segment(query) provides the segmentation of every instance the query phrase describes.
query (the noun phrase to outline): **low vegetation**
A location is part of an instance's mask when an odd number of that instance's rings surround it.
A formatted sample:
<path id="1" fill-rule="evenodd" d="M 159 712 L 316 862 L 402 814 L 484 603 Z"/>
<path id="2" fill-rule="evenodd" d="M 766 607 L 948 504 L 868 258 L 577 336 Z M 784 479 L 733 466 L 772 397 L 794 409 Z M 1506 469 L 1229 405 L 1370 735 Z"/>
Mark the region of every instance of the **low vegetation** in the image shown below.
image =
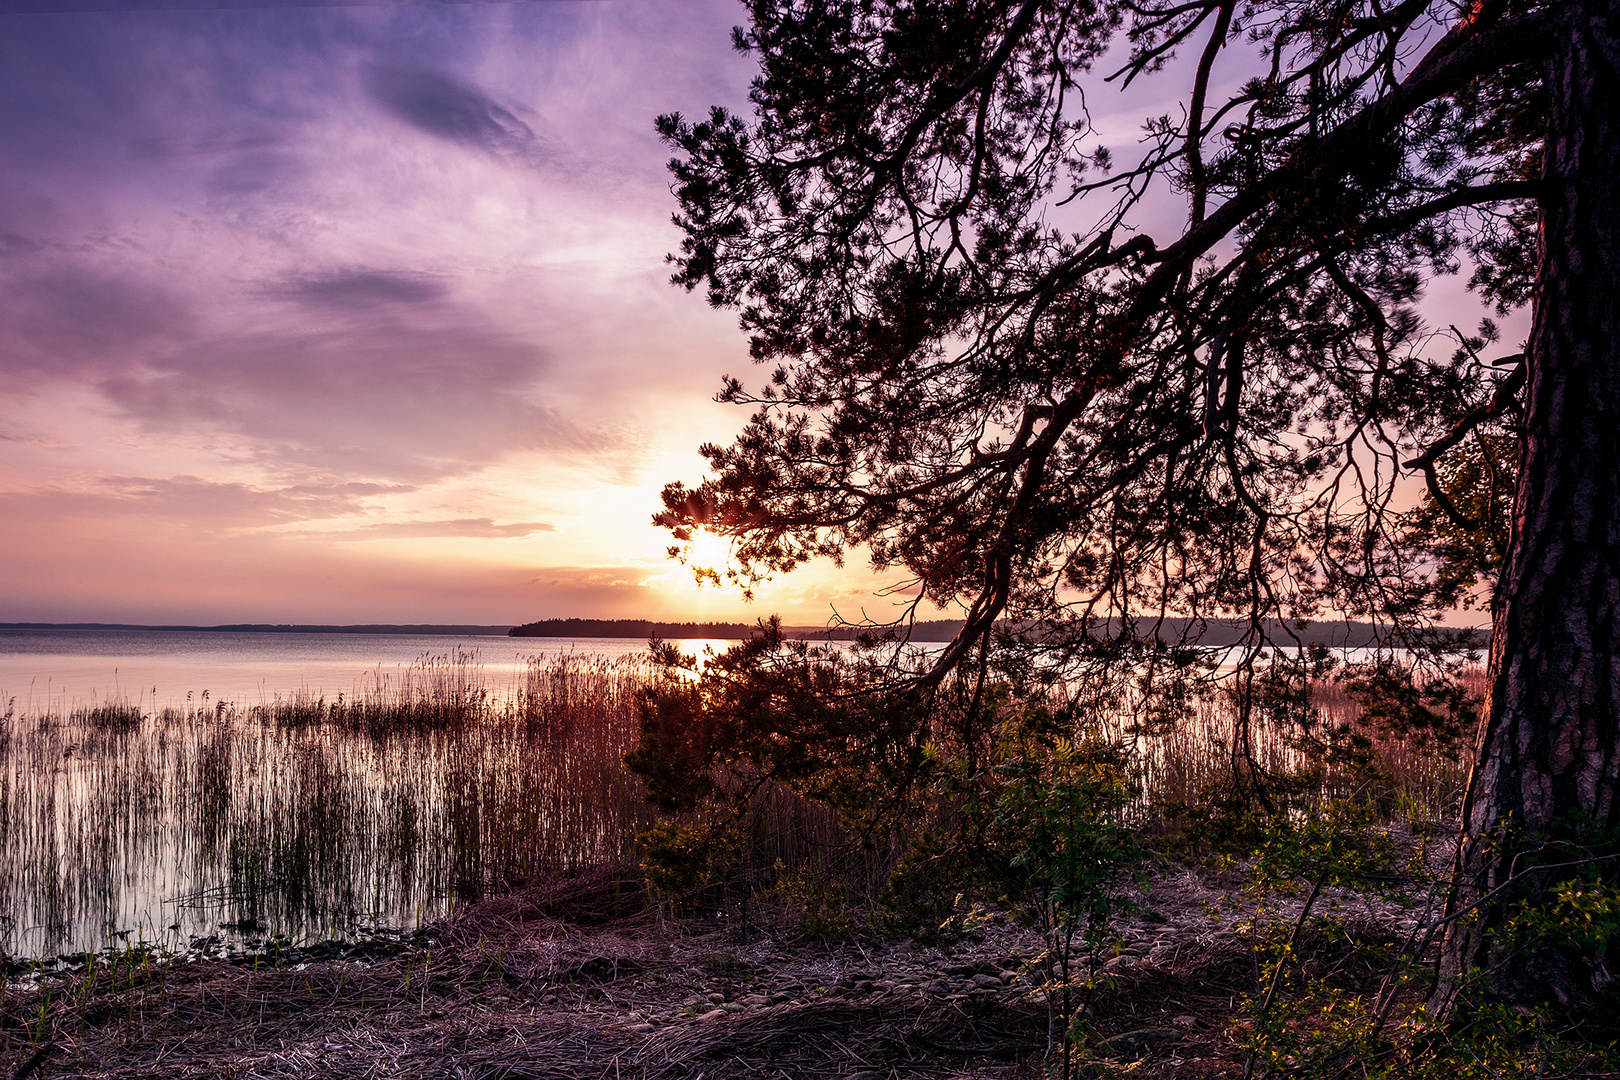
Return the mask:
<path id="1" fill-rule="evenodd" d="M 42 915 L 20 918 L 6 945 L 16 955 L 0 1006 L 0 1069 L 52 1076 L 283 1075 L 350 1068 L 413 1076 L 858 1076 L 1595 1076 L 1615 1067 L 1603 1024 L 1554 1008 L 1519 1012 L 1485 1002 L 1442 1023 L 1422 1006 L 1439 935 L 1477 671 L 1428 681 L 1392 664 L 1346 665 L 1319 651 L 1304 668 L 1276 667 L 1255 682 L 1252 711 L 1189 680 L 1179 697 L 1055 684 L 1006 672 L 925 715 L 873 696 L 882 674 L 860 651 L 790 642 L 770 633 L 704 662 L 661 648 L 650 665 L 570 659 L 536 664 L 506 694 L 486 685 L 472 657 L 425 658 L 401 681 L 343 698 L 148 711 L 126 704 L 51 716 L 6 715 L 0 821 L 10 853 L 7 912 L 42 894 L 62 941 L 93 912 L 127 910 L 138 854 L 175 844 L 166 870 L 215 898 L 168 940 L 117 938 L 96 955 L 49 959 L 17 946 Z M 1610 896 L 1578 866 L 1555 886 L 1564 899 L 1516 926 L 1601 956 L 1620 921 Z"/>

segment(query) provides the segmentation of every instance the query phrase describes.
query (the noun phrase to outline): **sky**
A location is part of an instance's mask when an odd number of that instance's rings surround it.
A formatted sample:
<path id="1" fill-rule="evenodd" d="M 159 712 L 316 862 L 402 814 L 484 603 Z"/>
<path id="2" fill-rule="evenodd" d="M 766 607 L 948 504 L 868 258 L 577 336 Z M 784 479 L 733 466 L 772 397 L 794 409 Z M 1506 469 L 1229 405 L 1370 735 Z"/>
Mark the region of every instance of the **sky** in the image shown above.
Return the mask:
<path id="1" fill-rule="evenodd" d="M 8 0 L 0 6 L 0 515 L 0 621 L 219 622 L 516 622 L 564 616 L 824 621 L 835 611 L 858 617 L 882 581 L 824 566 L 782 578 L 747 605 L 734 591 L 697 587 L 650 520 L 665 482 L 702 478 L 701 442 L 726 441 L 746 417 L 711 400 L 723 374 L 751 366 L 735 318 L 670 285 L 664 255 L 679 245 L 656 114 L 743 105 L 751 67 L 728 46 L 742 9 L 730 0 L 501 3 L 219 8 L 183 0 Z"/>
<path id="2" fill-rule="evenodd" d="M 0 621 L 183 623 L 514 623 L 557 616 L 750 621 L 775 613 L 794 624 L 893 616 L 895 576 L 814 564 L 763 586 L 751 604 L 731 589 L 697 586 L 651 521 L 664 483 L 702 479 L 701 442 L 728 442 L 747 416 L 711 400 L 723 374 L 754 375 L 736 317 L 670 285 L 664 256 L 680 244 L 655 115 L 722 104 L 745 113 L 750 61 L 730 50 L 730 29 L 745 13 L 733 0 L 545 0 L 494 2 L 283 0 L 0 0 L 0 587 Z M 1129 158 L 1144 118 L 1179 109 L 1184 79 L 1173 73 L 1088 97 L 1099 139 Z M 1457 278 L 1431 286 L 1432 303 L 1475 310 Z M 1241 58 L 1217 72 L 1217 94 L 1247 77 Z M 1186 209 L 1172 196 L 1156 212 L 1178 222 Z"/>

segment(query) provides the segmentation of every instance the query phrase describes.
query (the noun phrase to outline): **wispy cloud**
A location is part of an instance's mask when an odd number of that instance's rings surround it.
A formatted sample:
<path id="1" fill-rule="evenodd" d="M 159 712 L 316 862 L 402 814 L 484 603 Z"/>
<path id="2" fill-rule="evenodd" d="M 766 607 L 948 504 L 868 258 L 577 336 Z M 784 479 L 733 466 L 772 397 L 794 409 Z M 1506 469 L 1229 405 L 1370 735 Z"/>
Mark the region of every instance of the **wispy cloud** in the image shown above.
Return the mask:
<path id="1" fill-rule="evenodd" d="M 78 488 L 48 487 L 0 493 L 0 513 L 15 521 L 85 517 L 100 519 L 137 517 L 174 522 L 192 522 L 202 529 L 257 527 L 342 518 L 366 513 L 375 497 L 412 493 L 410 486 L 358 482 L 269 486 L 211 480 L 197 476 L 183 475 L 165 478 L 105 476 Z"/>
<path id="2" fill-rule="evenodd" d="M 18 6 L 85 14 L 5 17 L 0 49 L 0 521 L 0 613 L 105 615 L 159 604 L 176 621 L 493 620 L 575 614 L 652 614 L 674 594 L 654 573 L 666 542 L 648 523 L 661 483 L 702 469 L 695 448 L 740 424 L 708 400 L 721 372 L 747 364 L 733 320 L 667 288 L 663 254 L 677 245 L 655 114 L 745 103 L 749 64 L 727 48 L 735 1 L 335 6 L 199 0 L 14 0 Z M 478 556 L 453 567 L 442 556 L 441 538 Z"/>
<path id="3" fill-rule="evenodd" d="M 497 524 L 490 518 L 462 518 L 449 520 L 420 520 L 373 523 L 345 530 L 304 534 L 337 540 L 394 539 L 399 538 L 524 538 L 539 532 L 555 532 L 555 525 L 538 522 L 528 522 Z"/>
<path id="4" fill-rule="evenodd" d="M 482 91 L 436 71 L 372 63 L 363 68 L 363 82 L 372 99 L 388 113 L 422 131 L 439 138 L 481 150 L 498 157 L 538 164 L 545 156 L 544 147 L 530 126 Z"/>
<path id="5" fill-rule="evenodd" d="M 109 267 L 65 263 L 5 277 L 6 303 L 0 306 L 0 373 L 33 379 L 72 377 L 88 369 L 116 368 L 154 345 L 162 346 L 185 338 L 195 329 L 190 310 L 184 300 L 162 284 Z"/>
<path id="6" fill-rule="evenodd" d="M 448 289 L 444 282 L 430 275 L 416 272 L 354 268 L 315 274 L 294 274 L 265 286 L 262 294 L 271 298 L 298 301 L 321 307 L 336 308 L 345 312 L 377 304 L 422 304 L 436 301 L 446 296 Z"/>

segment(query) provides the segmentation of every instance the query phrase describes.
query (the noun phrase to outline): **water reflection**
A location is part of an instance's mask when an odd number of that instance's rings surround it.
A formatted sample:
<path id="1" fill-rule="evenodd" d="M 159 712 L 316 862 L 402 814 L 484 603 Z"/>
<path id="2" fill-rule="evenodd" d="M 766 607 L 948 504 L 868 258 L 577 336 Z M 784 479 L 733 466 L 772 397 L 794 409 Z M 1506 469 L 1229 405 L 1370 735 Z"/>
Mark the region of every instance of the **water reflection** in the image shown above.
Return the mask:
<path id="1" fill-rule="evenodd" d="M 0 946 L 11 955 L 38 956 L 144 942 L 175 947 L 226 928 L 248 944 L 273 934 L 301 938 L 340 936 L 361 924 L 415 925 L 460 899 L 523 882 L 539 872 L 628 857 L 629 837 L 653 818 L 619 760 L 635 739 L 634 689 L 647 675 L 641 659 L 564 656 L 530 660 L 507 693 L 493 693 L 470 652 L 430 657 L 346 696 L 298 694 L 251 706 L 197 699 L 163 709 L 117 701 L 65 710 L 6 709 L 0 733 Z"/>

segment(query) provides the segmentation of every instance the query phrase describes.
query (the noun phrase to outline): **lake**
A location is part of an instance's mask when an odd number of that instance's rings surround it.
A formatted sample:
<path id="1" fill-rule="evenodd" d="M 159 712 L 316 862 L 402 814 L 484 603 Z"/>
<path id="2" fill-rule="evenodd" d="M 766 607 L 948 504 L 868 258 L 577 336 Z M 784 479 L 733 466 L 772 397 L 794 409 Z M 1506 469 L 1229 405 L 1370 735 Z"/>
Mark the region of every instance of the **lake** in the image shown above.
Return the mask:
<path id="1" fill-rule="evenodd" d="M 635 834 L 659 820 L 621 760 L 637 739 L 636 692 L 652 677 L 643 640 L 362 634 L 96 630 L 0 630 L 0 957 L 44 957 L 146 943 L 171 951 L 268 947 L 275 942 L 349 938 L 375 927 L 411 929 L 463 902 L 526 883 L 547 872 L 637 859 Z M 1195 720 L 1141 751 L 1148 782 L 1192 794 L 1209 763 L 1224 760 L 1233 722 L 1218 697 L 1199 706 Z M 837 825 L 829 812 L 784 795 L 751 840 L 760 865 L 794 865 L 835 841 Z M 1262 731 L 1261 750 L 1285 766 L 1288 740 Z M 731 641 L 680 641 L 689 653 Z M 1414 790 L 1439 791 L 1439 781 L 1421 776 Z"/>
<path id="2" fill-rule="evenodd" d="M 159 708 L 201 700 L 201 695 L 242 705 L 264 704 L 297 693 L 333 696 L 371 688 L 380 680 L 393 680 L 421 657 L 464 652 L 474 654 L 493 690 L 507 690 L 534 657 L 593 656 L 615 659 L 645 654 L 646 640 L 617 638 L 516 638 L 499 636 L 122 630 L 0 630 L 0 706 L 11 700 L 19 711 L 61 710 L 121 699 Z M 728 647 L 733 641 L 693 640 L 676 643 L 689 652 Z"/>
<path id="3" fill-rule="evenodd" d="M 350 937 L 371 927 L 411 928 L 462 901 L 521 884 L 546 871 L 634 858 L 633 834 L 657 820 L 620 760 L 636 739 L 635 691 L 649 678 L 645 641 L 410 635 L 5 629 L 0 640 L 0 955 L 36 958 L 144 943 L 168 950 L 261 948 L 272 942 Z M 731 643 L 689 641 L 688 652 Z"/>

